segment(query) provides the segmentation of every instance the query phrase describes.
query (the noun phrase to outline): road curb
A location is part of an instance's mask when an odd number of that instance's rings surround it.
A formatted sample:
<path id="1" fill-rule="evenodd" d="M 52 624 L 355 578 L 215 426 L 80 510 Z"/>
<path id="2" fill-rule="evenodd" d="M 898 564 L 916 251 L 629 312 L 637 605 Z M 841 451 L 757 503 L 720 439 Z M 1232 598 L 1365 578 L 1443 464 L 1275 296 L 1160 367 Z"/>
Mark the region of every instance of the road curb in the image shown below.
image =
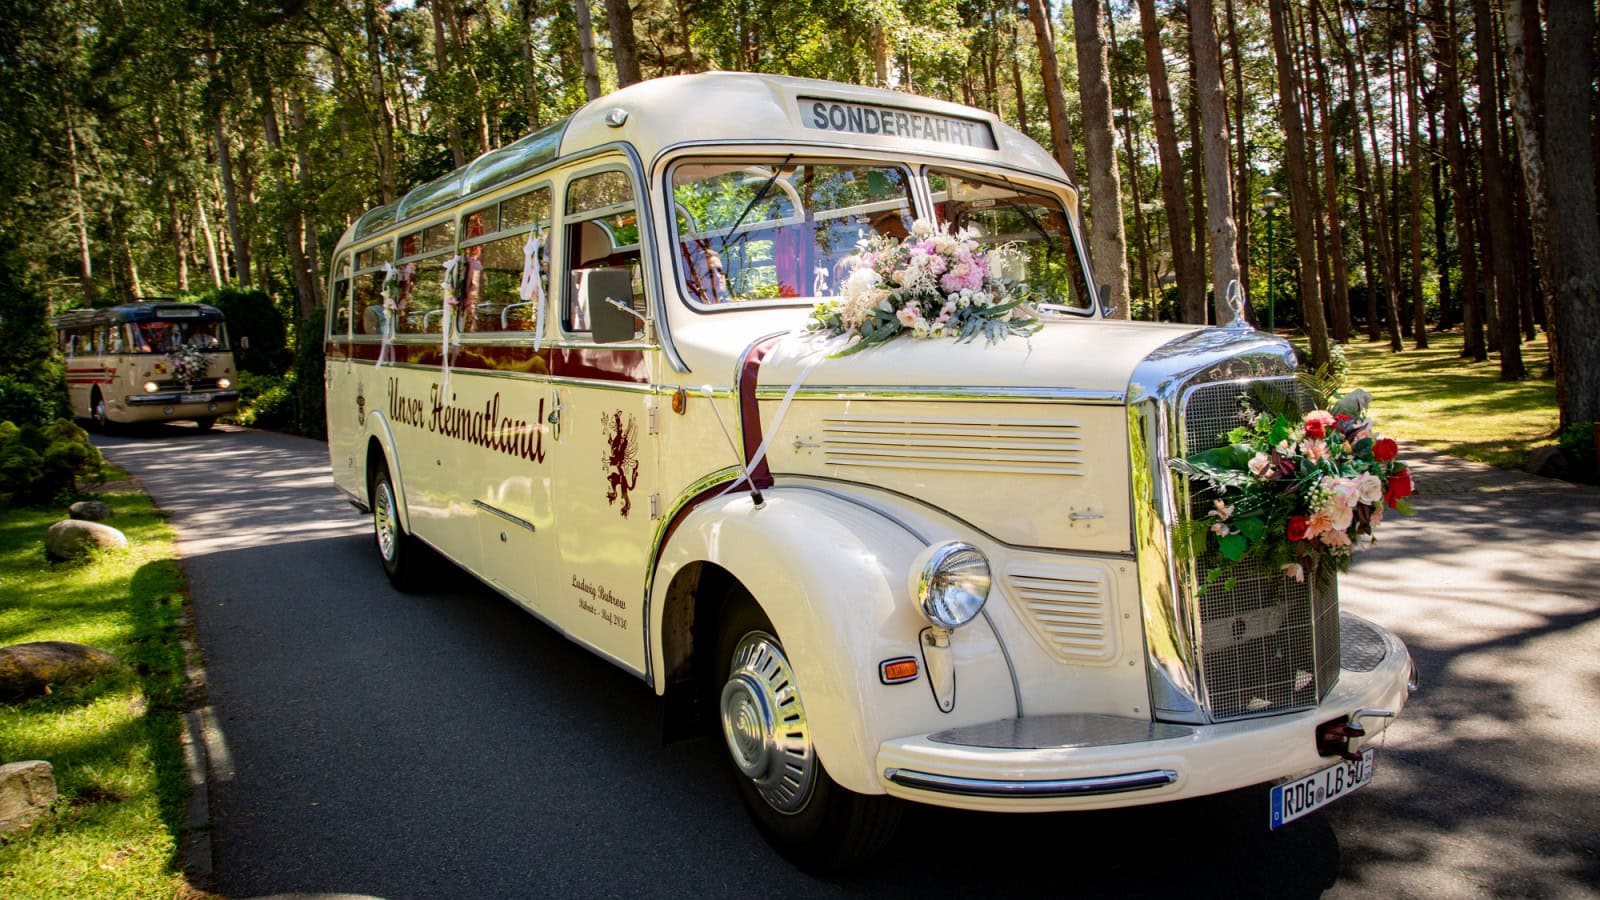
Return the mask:
<path id="1" fill-rule="evenodd" d="M 181 739 L 186 778 L 190 791 L 185 809 L 184 830 L 179 853 L 182 867 L 192 883 L 201 886 L 209 885 L 214 879 L 214 864 L 209 796 L 209 774 L 211 766 L 207 731 L 210 717 L 210 706 L 191 708 L 183 717 L 184 726 Z M 191 638 L 184 638 L 180 642 L 185 654 L 185 677 L 191 702 L 204 696 L 206 675 L 197 646 Z M 192 609 L 185 613 L 192 629 Z"/>

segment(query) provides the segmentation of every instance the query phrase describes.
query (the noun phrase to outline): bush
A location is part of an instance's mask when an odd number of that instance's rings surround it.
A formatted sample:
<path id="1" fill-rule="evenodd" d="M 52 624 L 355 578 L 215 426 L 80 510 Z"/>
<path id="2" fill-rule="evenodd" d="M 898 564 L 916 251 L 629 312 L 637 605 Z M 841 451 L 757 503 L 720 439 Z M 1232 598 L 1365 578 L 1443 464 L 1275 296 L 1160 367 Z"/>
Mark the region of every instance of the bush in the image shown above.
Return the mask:
<path id="1" fill-rule="evenodd" d="M 293 424 L 294 412 L 294 378 L 289 376 L 255 375 L 248 373 L 241 373 L 239 413 L 234 417 L 238 424 L 252 427 L 276 430 L 285 430 Z"/>
<path id="2" fill-rule="evenodd" d="M 1558 437 L 1559 445 L 1563 452 L 1574 465 L 1575 480 L 1579 480 L 1593 482 L 1600 478 L 1600 469 L 1597 465 L 1595 423 L 1573 423 L 1562 429 Z"/>
<path id="3" fill-rule="evenodd" d="M 290 364 L 292 356 L 288 346 L 287 320 L 268 294 L 259 290 L 225 286 L 194 297 L 196 301 L 217 307 L 225 315 L 238 369 L 259 373 L 282 373 Z"/>
<path id="4" fill-rule="evenodd" d="M 55 420 L 59 415 L 53 403 L 45 397 L 35 385 L 0 375 L 0 422 L 9 422 L 20 426 L 27 425 L 41 427 Z"/>
<path id="5" fill-rule="evenodd" d="M 19 425 L 10 421 L 0 422 L 0 499 L 7 503 L 37 504 L 47 502 L 70 492 L 76 492 L 79 478 L 98 477 L 104 462 L 100 452 L 90 444 L 87 433 L 71 421 L 63 419 L 41 427 L 33 424 Z"/>
<path id="6" fill-rule="evenodd" d="M 294 430 L 303 435 L 326 440 L 326 419 L 324 385 L 325 350 L 324 345 L 325 309 L 318 307 L 303 319 L 297 332 L 297 350 L 291 378 L 294 384 Z"/>

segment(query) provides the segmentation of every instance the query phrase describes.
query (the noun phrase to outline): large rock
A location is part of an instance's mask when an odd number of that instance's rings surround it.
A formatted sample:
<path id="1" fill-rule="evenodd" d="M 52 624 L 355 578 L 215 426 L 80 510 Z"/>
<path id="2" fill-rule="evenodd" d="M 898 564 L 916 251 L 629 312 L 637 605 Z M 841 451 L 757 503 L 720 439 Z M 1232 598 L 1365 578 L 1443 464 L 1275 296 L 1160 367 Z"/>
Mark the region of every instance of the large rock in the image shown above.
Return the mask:
<path id="1" fill-rule="evenodd" d="M 1570 461 L 1559 445 L 1543 445 L 1531 450 L 1523 467 L 1528 473 L 1553 478 L 1566 479 L 1570 476 L 1572 469 Z"/>
<path id="2" fill-rule="evenodd" d="M 118 665 L 118 659 L 108 652 L 79 644 L 52 641 L 21 644 L 0 648 L 0 701 L 13 702 L 44 693 L 48 685 L 62 686 L 85 683 Z"/>
<path id="3" fill-rule="evenodd" d="M 47 813 L 58 796 L 52 765 L 48 762 L 35 760 L 0 765 L 0 835 L 29 825 Z"/>
<path id="4" fill-rule="evenodd" d="M 112 527 L 95 522 L 69 519 L 57 522 L 48 529 L 45 541 L 47 555 L 53 560 L 64 560 L 83 555 L 91 551 L 126 548 L 129 542 L 122 532 Z"/>
<path id="5" fill-rule="evenodd" d="M 109 504 L 96 500 L 85 500 L 72 503 L 69 508 L 69 516 L 74 520 L 103 521 L 113 515 L 113 511 Z"/>

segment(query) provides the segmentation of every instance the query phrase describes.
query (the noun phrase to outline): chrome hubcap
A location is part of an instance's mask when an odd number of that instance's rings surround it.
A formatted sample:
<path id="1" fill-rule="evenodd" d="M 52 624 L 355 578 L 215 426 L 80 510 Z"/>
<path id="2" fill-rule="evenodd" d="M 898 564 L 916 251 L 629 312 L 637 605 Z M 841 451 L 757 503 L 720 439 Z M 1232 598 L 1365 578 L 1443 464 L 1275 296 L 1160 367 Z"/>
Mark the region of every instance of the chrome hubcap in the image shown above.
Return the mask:
<path id="1" fill-rule="evenodd" d="M 378 483 L 373 505 L 375 530 L 380 552 L 386 561 L 393 561 L 398 539 L 397 531 L 398 527 L 395 515 L 393 497 L 388 481 L 384 480 Z"/>
<path id="2" fill-rule="evenodd" d="M 814 786 L 817 762 L 809 737 L 808 723 L 791 668 L 774 636 L 754 631 L 743 638 L 735 649 L 728 678 L 721 695 L 720 707 L 723 732 L 733 762 L 775 811 L 794 813 L 805 807 Z"/>

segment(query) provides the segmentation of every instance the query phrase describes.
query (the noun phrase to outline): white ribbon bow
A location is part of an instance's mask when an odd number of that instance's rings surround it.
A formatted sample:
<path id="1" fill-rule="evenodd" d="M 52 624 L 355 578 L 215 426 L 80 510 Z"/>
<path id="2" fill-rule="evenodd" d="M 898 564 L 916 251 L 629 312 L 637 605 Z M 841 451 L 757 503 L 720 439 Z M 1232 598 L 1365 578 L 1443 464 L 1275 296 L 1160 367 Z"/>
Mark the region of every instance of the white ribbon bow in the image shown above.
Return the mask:
<path id="1" fill-rule="evenodd" d="M 442 339 L 441 348 L 441 401 L 448 404 L 451 396 L 449 391 L 450 369 L 450 359 L 453 346 L 458 348 L 460 344 L 459 335 L 454 328 L 455 312 L 459 302 L 454 293 L 454 271 L 463 258 L 458 255 L 447 259 L 442 263 L 443 275 L 440 282 L 442 291 L 441 324 Z"/>
<path id="2" fill-rule="evenodd" d="M 387 261 L 383 264 L 384 278 L 380 287 L 381 305 L 381 333 L 382 341 L 376 367 L 382 367 L 386 362 L 393 363 L 393 336 L 396 330 L 399 304 L 393 293 L 392 285 L 400 275 L 400 270 Z"/>
<path id="3" fill-rule="evenodd" d="M 524 303 L 533 302 L 535 309 L 535 351 L 539 351 L 542 340 L 543 311 L 545 298 L 540 273 L 539 255 L 543 249 L 543 245 L 537 234 L 537 224 L 531 231 L 523 248 L 524 258 L 519 291 L 520 298 Z"/>

